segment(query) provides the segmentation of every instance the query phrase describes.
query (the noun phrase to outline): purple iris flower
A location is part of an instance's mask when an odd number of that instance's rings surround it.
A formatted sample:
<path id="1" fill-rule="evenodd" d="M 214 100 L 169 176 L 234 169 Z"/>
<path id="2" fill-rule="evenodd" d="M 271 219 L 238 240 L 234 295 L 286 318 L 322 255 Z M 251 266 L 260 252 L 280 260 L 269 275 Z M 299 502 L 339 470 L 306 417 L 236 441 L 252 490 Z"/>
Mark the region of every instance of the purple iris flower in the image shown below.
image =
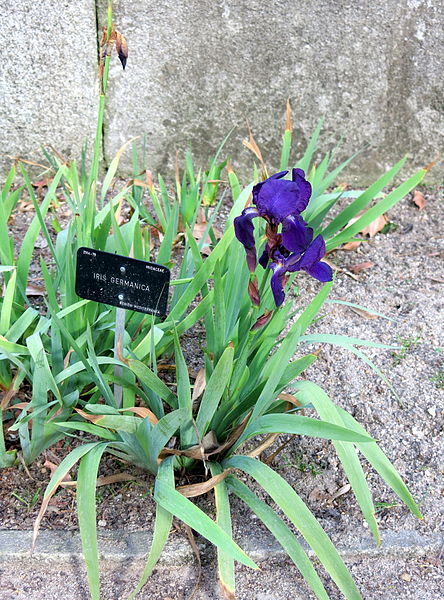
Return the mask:
<path id="1" fill-rule="evenodd" d="M 253 202 L 255 206 L 244 209 L 240 216 L 235 218 L 234 223 L 236 237 L 244 245 L 247 256 L 247 263 L 250 271 L 254 272 L 256 265 L 256 252 L 252 219 L 256 217 L 263 217 L 270 226 L 269 232 L 277 233 L 277 226 L 282 223 L 284 228 L 292 228 L 287 221 L 294 217 L 298 217 L 308 204 L 311 193 L 311 184 L 305 180 L 304 172 L 300 169 L 292 169 L 292 181 L 282 179 L 289 171 L 282 171 L 255 185 L 253 189 Z"/>
<path id="2" fill-rule="evenodd" d="M 235 234 L 246 250 L 247 263 L 251 273 L 255 272 L 257 259 L 252 218 L 263 217 L 267 221 L 266 232 L 267 242 L 258 263 L 264 268 L 270 267 L 273 271 L 271 286 L 275 301 L 277 307 L 283 303 L 285 296 L 283 289 L 287 279 L 287 273 L 303 270 L 320 281 L 330 281 L 332 277 L 332 268 L 319 260 L 325 255 L 325 242 L 319 234 L 313 241 L 313 231 L 305 222 L 299 214 L 307 207 L 311 194 L 311 186 L 301 169 L 292 169 L 292 180 L 282 179 L 288 171 L 282 171 L 255 185 L 253 189 L 253 205 L 247 208 L 234 220 Z M 257 293 L 254 300 L 258 303 Z"/>
<path id="3" fill-rule="evenodd" d="M 287 257 L 283 256 L 279 251 L 276 251 L 273 260 L 269 265 L 273 272 L 271 280 L 271 287 L 277 308 L 283 303 L 285 296 L 283 289 L 286 282 L 286 272 L 290 273 L 303 270 L 316 279 L 322 282 L 332 281 L 332 268 L 326 263 L 321 261 L 325 254 L 325 242 L 322 236 L 318 235 L 308 246 L 303 253 L 297 252 L 290 253 Z"/>

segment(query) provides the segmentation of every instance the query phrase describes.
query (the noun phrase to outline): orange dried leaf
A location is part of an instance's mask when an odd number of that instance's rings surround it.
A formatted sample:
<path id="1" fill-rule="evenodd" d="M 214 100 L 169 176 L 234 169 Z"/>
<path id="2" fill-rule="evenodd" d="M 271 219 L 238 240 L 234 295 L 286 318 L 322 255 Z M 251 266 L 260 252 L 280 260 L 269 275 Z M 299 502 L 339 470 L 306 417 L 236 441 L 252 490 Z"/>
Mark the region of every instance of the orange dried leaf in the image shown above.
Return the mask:
<path id="1" fill-rule="evenodd" d="M 426 202 L 424 195 L 418 190 L 416 190 L 414 194 L 413 200 L 414 204 L 421 210 L 425 208 Z"/>
<path id="2" fill-rule="evenodd" d="M 375 314 L 360 308 L 354 307 L 349 307 L 351 310 L 360 316 L 366 319 L 372 320 L 373 319 L 377 319 L 378 315 Z"/>
<path id="3" fill-rule="evenodd" d="M 366 269 L 373 267 L 375 263 L 368 261 L 369 262 L 364 262 L 353 265 L 349 267 L 349 271 L 350 271 L 355 274 L 357 274 Z"/>
<path id="4" fill-rule="evenodd" d="M 384 228 L 388 221 L 387 217 L 385 215 L 381 215 L 361 231 L 362 234 L 367 235 L 371 238 L 373 237 Z"/>
<path id="5" fill-rule="evenodd" d="M 152 411 L 145 407 L 133 406 L 135 407 L 131 407 L 119 409 L 118 408 L 119 412 L 132 412 L 138 416 L 142 418 L 148 417 L 150 421 L 154 425 L 158 423 L 158 420 L 156 416 Z"/>
<path id="6" fill-rule="evenodd" d="M 292 130 L 291 110 L 290 99 L 287 100 L 286 111 L 286 130 L 291 132 Z"/>
<path id="7" fill-rule="evenodd" d="M 345 244 L 341 247 L 342 250 L 351 251 L 355 250 L 360 246 L 361 242 L 359 241 L 352 241 Z"/>

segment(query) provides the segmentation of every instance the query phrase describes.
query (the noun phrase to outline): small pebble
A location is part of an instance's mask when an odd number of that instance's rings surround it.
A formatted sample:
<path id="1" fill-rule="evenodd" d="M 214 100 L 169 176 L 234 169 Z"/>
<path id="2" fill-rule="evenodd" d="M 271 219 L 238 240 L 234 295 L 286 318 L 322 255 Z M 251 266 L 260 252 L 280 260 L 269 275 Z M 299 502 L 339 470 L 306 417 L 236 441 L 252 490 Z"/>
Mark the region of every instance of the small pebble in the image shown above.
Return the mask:
<path id="1" fill-rule="evenodd" d="M 411 580 L 411 575 L 407 573 L 403 573 L 401 576 L 401 580 L 402 579 L 407 582 L 410 582 Z"/>
<path id="2" fill-rule="evenodd" d="M 107 525 L 107 521 L 105 520 L 99 520 L 98 522 L 98 526 L 101 527 L 105 527 Z"/>
<path id="3" fill-rule="evenodd" d="M 428 407 L 427 411 L 432 417 L 436 417 L 436 408 L 437 407 L 433 406 L 429 408 Z"/>

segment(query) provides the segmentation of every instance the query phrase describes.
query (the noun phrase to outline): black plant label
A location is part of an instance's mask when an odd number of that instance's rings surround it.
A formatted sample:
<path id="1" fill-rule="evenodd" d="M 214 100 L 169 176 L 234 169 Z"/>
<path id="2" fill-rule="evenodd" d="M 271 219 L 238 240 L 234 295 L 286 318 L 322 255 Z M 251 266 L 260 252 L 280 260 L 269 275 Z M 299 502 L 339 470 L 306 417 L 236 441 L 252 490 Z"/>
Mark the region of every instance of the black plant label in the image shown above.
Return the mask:
<path id="1" fill-rule="evenodd" d="M 83 298 L 129 310 L 160 316 L 166 315 L 170 277 L 170 270 L 165 266 L 119 255 L 84 247 L 80 247 L 77 252 L 76 281 L 75 286 L 76 294 Z"/>

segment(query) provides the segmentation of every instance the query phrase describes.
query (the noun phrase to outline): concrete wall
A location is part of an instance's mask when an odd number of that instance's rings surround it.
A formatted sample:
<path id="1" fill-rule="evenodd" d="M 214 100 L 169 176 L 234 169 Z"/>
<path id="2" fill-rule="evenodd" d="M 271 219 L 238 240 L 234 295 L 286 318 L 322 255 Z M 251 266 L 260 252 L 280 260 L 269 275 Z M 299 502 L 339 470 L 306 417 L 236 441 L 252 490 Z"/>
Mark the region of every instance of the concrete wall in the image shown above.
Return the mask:
<path id="1" fill-rule="evenodd" d="M 233 126 L 238 125 L 227 147 L 237 166 L 251 165 L 251 155 L 242 146 L 247 118 L 271 169 L 277 166 L 286 99 L 291 97 L 296 139 L 302 149 L 321 114 L 326 117 L 322 148 L 328 151 L 343 137 L 340 156 L 346 156 L 370 143 L 370 148 L 357 159 L 348 176 L 365 183 L 403 155 L 411 155 L 411 168 L 429 163 L 444 148 L 444 3 L 437 0 L 268 0 L 114 0 L 115 21 L 128 40 L 130 53 L 125 73 L 116 59 L 112 62 L 105 128 L 105 155 L 108 160 L 129 137 L 147 133 L 149 166 L 154 170 L 171 166 L 177 148 L 182 151 L 191 143 L 198 161 L 202 165 Z M 3 39 L 9 39 L 10 50 L 3 58 L 1 89 L 6 97 L 1 109 L 4 153 L 26 153 L 45 141 L 75 156 L 83 138 L 93 131 L 95 98 L 96 10 L 99 22 L 103 22 L 104 0 L 73 2 L 16 0 L 13 4 L 1 0 Z M 439 165 L 432 174 L 435 181 L 443 178 Z"/>

